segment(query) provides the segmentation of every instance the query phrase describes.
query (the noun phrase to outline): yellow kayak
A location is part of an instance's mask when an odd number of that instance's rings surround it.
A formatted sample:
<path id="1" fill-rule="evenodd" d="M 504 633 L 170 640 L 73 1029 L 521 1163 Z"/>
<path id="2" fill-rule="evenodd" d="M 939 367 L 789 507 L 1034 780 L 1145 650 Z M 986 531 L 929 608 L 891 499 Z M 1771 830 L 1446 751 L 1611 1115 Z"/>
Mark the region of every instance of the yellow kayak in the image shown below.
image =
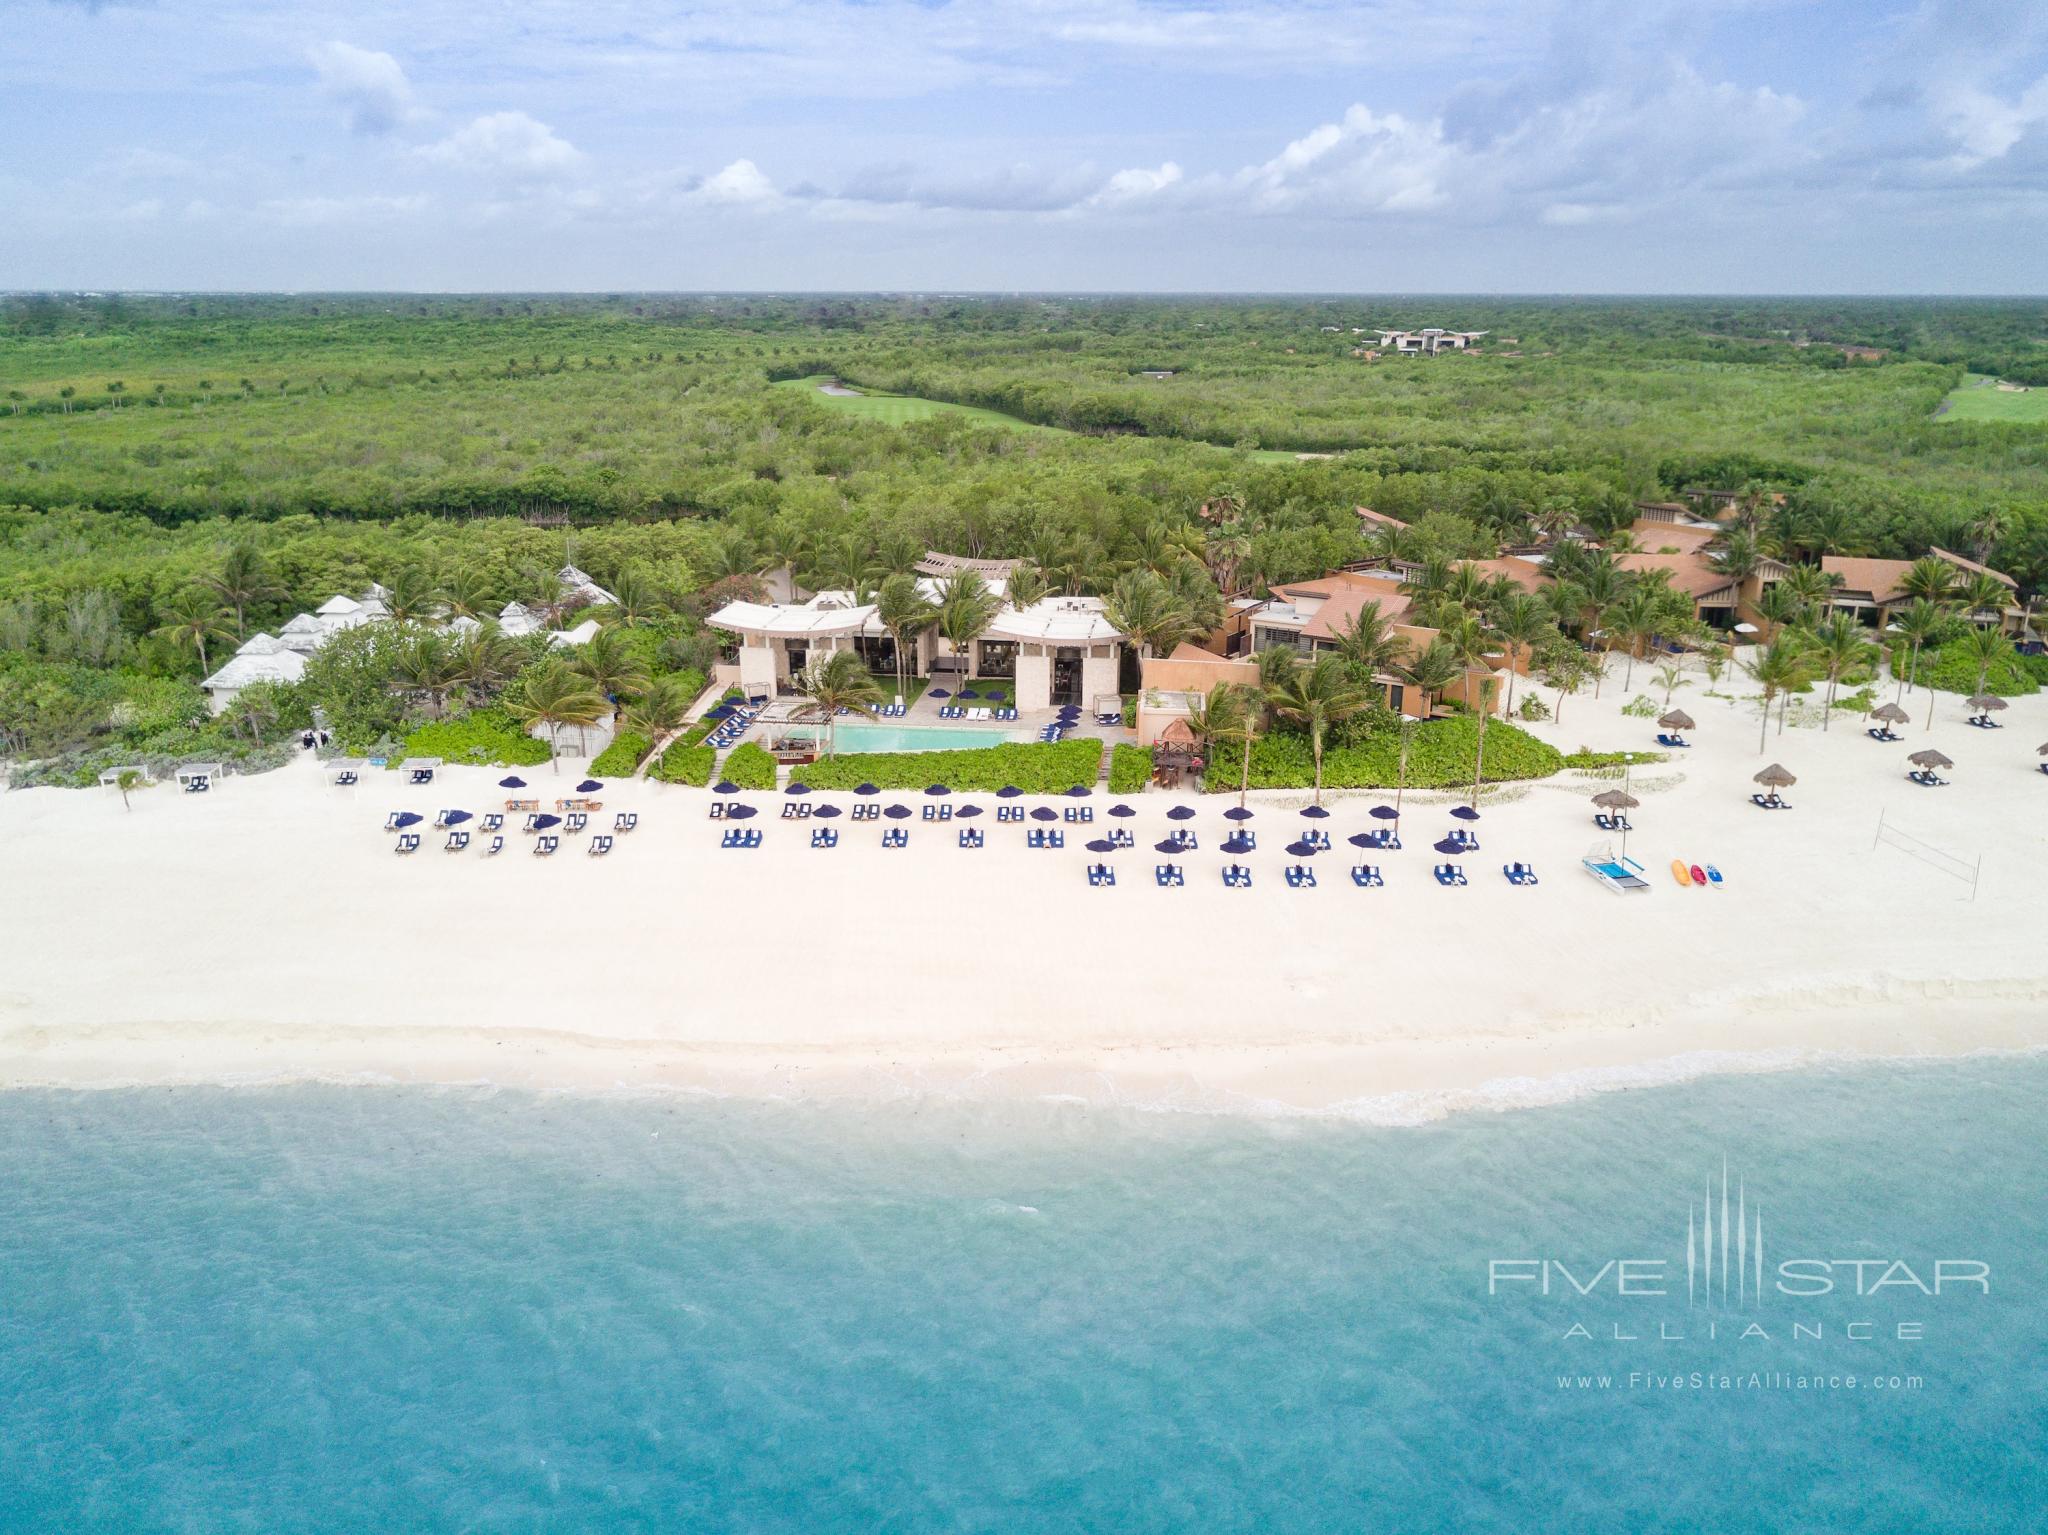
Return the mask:
<path id="1" fill-rule="evenodd" d="M 1677 883 L 1682 886 L 1690 887 L 1692 883 L 1689 866 L 1681 860 L 1674 859 L 1670 866 Z"/>

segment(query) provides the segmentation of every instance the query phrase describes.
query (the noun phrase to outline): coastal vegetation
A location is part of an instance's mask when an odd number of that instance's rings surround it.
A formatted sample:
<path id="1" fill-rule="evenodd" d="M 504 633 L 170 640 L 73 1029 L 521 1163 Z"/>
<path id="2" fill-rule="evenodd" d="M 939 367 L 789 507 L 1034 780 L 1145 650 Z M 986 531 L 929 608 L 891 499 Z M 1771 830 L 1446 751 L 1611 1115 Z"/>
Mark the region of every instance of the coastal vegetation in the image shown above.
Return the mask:
<path id="1" fill-rule="evenodd" d="M 1079 739 L 1054 743 L 1006 743 L 992 747 L 930 752 L 861 753 L 820 760 L 797 770 L 795 776 L 814 789 L 851 789 L 867 782 L 884 789 L 920 789 L 936 783 L 955 790 L 990 792 L 1009 786 L 1031 794 L 1059 793 L 1074 787 L 1094 787 L 1099 777 L 1103 748 L 1100 740 Z"/>

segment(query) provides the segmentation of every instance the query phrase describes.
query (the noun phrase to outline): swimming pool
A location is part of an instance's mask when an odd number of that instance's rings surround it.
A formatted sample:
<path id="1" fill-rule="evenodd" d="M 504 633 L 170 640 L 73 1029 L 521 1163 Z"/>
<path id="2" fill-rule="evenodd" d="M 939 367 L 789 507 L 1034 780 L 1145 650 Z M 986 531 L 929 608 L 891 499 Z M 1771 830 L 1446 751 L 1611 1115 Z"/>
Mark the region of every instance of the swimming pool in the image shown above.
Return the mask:
<path id="1" fill-rule="evenodd" d="M 1033 739 L 1033 733 L 993 727 L 918 727 L 840 722 L 833 732 L 833 748 L 839 753 L 916 752 L 985 748 L 1013 741 Z M 818 731 L 813 726 L 793 728 L 788 734 L 815 739 Z"/>

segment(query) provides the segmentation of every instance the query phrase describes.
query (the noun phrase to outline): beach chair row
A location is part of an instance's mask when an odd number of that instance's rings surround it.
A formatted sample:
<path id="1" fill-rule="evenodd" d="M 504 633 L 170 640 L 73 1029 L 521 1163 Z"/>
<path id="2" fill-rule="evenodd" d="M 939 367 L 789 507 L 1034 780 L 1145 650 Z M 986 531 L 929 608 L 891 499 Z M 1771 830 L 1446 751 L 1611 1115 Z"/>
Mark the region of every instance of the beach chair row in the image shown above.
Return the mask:
<path id="1" fill-rule="evenodd" d="M 551 857 L 560 849 L 561 837 L 554 834 L 537 835 L 531 850 L 534 856 Z M 444 845 L 444 852 L 456 854 L 468 851 L 472 843 L 472 833 L 459 829 L 450 832 Z M 586 849 L 588 856 L 601 857 L 609 855 L 616 843 L 613 834 L 592 835 Z M 418 852 L 423 841 L 418 833 L 403 833 L 394 842 L 394 851 L 402 857 Z M 483 857 L 495 857 L 504 851 L 505 839 L 502 834 L 493 836 L 479 849 Z"/>
<path id="2" fill-rule="evenodd" d="M 1289 888 L 1315 888 L 1319 885 L 1314 867 L 1306 863 L 1296 863 L 1283 868 L 1283 877 Z M 1349 867 L 1351 883 L 1360 888 L 1382 888 L 1386 882 L 1378 866 L 1360 863 Z M 1177 888 L 1186 885 L 1185 870 L 1181 864 L 1169 862 L 1155 865 L 1155 883 L 1162 888 Z M 1526 863 L 1516 862 L 1502 866 L 1503 877 L 1514 886 L 1534 886 L 1540 882 L 1534 868 Z M 1253 871 L 1243 864 L 1231 863 L 1220 871 L 1225 888 L 1248 889 L 1253 886 Z M 1435 865 L 1433 873 L 1439 884 L 1451 887 L 1466 886 L 1470 881 L 1461 866 L 1451 861 Z M 1103 862 L 1087 866 L 1090 886 L 1108 886 L 1116 883 L 1113 867 Z"/>

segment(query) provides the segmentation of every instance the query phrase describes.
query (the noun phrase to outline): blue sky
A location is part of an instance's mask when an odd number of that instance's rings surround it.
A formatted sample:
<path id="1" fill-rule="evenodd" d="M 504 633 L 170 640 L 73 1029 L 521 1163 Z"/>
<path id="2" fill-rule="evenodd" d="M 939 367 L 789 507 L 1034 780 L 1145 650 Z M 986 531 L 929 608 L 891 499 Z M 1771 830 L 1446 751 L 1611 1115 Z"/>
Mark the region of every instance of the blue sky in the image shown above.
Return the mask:
<path id="1" fill-rule="evenodd" d="M 585 0 L 7 0 L 0 36 L 0 287 L 282 289 L 913 289 L 1614 292 L 2040 292 L 2048 288 L 2048 5 L 2036 0 L 1546 0 L 1374 0 L 1177 4 L 1154 0 L 708 0 L 692 5 Z"/>

